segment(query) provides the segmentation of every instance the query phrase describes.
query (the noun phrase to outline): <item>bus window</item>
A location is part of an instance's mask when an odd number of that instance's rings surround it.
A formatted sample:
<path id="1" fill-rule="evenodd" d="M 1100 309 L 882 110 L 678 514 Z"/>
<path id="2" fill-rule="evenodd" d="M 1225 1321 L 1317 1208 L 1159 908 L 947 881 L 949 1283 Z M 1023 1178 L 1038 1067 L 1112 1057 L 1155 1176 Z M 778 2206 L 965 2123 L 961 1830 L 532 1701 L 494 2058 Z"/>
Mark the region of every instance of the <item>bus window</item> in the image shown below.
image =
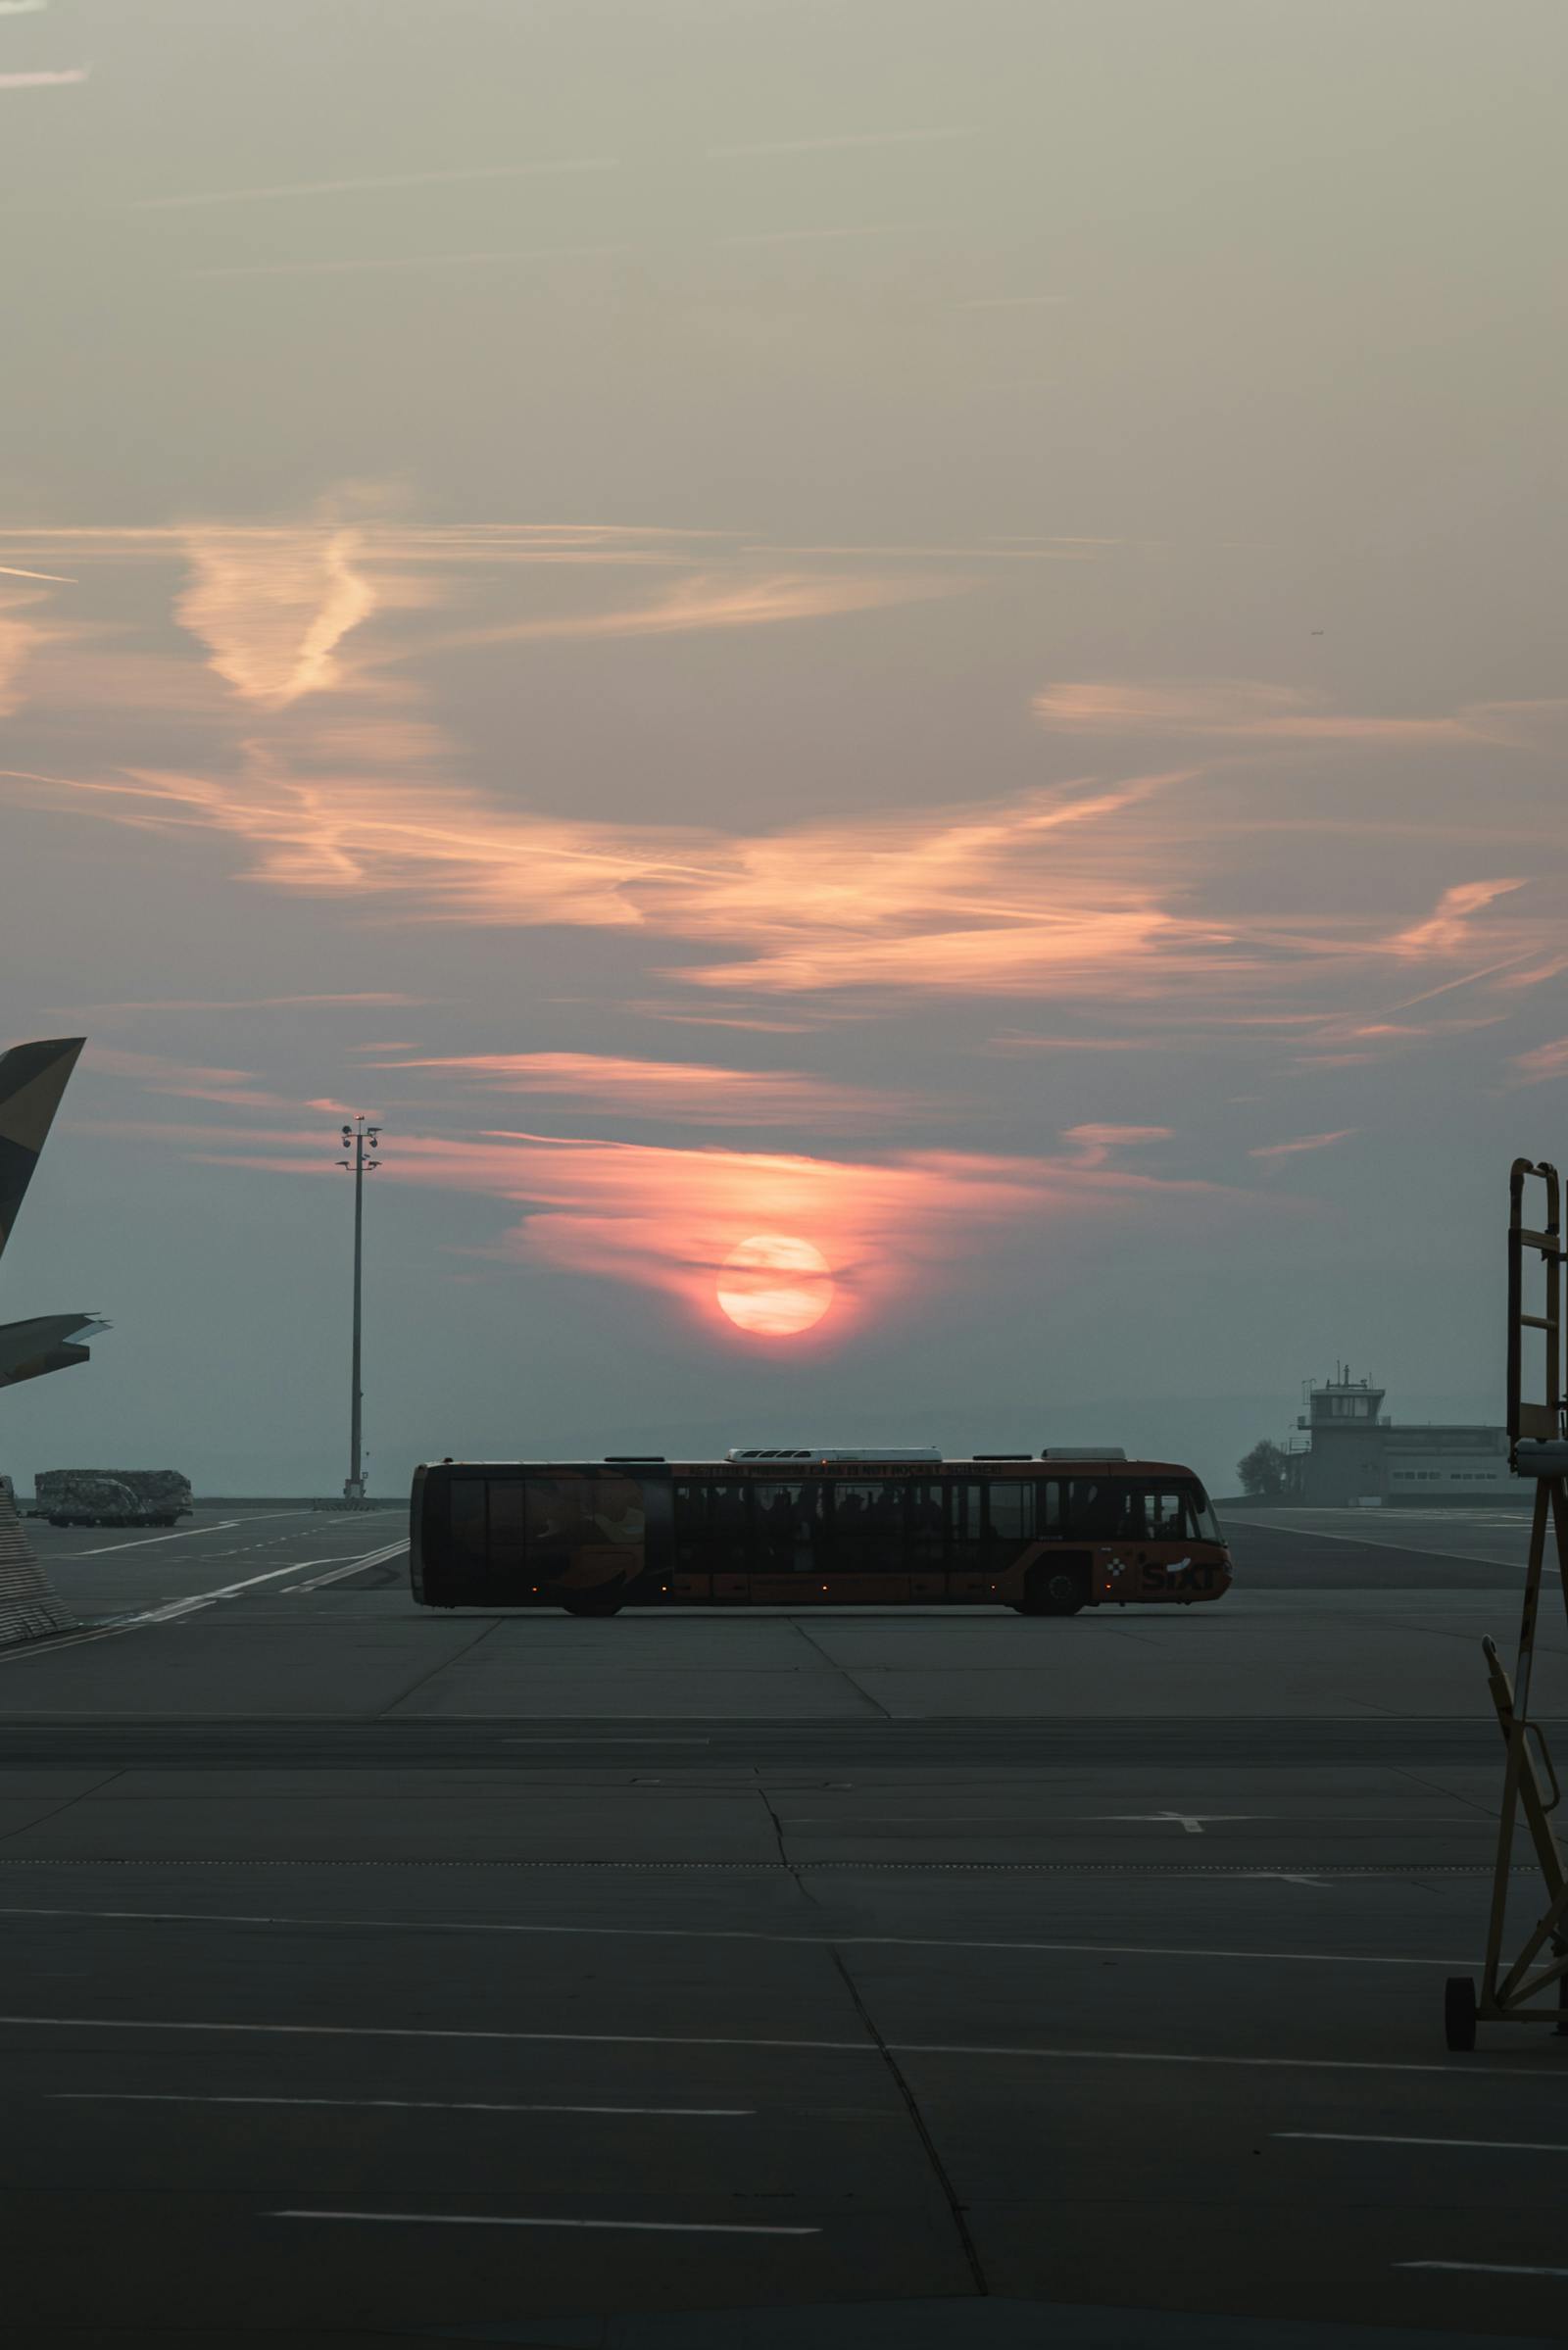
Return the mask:
<path id="1" fill-rule="evenodd" d="M 453 1478 L 449 1486 L 451 1516 L 451 1540 L 454 1556 L 464 1562 L 481 1566 L 486 1556 L 485 1482 L 478 1477 Z"/>
<path id="2" fill-rule="evenodd" d="M 1124 1479 L 1070 1479 L 1067 1491 L 1067 1531 L 1073 1539 L 1095 1542 L 1123 1542 L 1141 1539 L 1143 1526 L 1139 1489 Z"/>
<path id="3" fill-rule="evenodd" d="M 488 1480 L 488 1532 L 491 1562 L 498 1566 L 515 1568 L 521 1565 L 523 1549 L 524 1486 L 520 1478 Z"/>
<path id="4" fill-rule="evenodd" d="M 953 1566 L 956 1570 L 978 1568 L 983 1538 L 985 1489 L 983 1483 L 954 1483 L 948 1487 L 949 1520 Z"/>
<path id="5" fill-rule="evenodd" d="M 673 1488 L 674 1557 L 677 1569 L 684 1573 L 705 1573 L 709 1566 L 705 1548 L 704 1507 L 705 1488 L 697 1482 L 677 1481 Z"/>
<path id="6" fill-rule="evenodd" d="M 1224 1540 L 1215 1513 L 1202 1488 L 1195 1485 L 1184 1488 L 1194 1516 L 1198 1539 L 1218 1544 Z"/>
<path id="7" fill-rule="evenodd" d="M 1035 1497 L 1036 1519 L 1035 1531 L 1038 1537 L 1049 1538 L 1058 1537 L 1063 1533 L 1062 1487 L 1058 1480 L 1035 1480 L 1033 1487 Z"/>
<path id="8" fill-rule="evenodd" d="M 645 1524 L 642 1488 L 634 1479 L 619 1477 L 586 1481 L 583 1507 L 586 1542 L 631 1549 L 643 1546 Z"/>
<path id="9" fill-rule="evenodd" d="M 1143 1489 L 1143 1504 L 1147 1537 L 1153 1541 L 1181 1542 L 1193 1539 L 1194 1527 L 1190 1502 L 1184 1490 L 1170 1487 L 1148 1486 Z"/>
<path id="10" fill-rule="evenodd" d="M 994 1541 L 1015 1542 L 1033 1534 L 1032 1523 L 1026 1522 L 1026 1507 L 1031 1495 L 1031 1487 L 1021 1480 L 997 1480 L 986 1488 L 989 1512 L 989 1533 Z M 1027 1517 L 1031 1522 L 1033 1513 L 1030 1508 Z"/>
<path id="11" fill-rule="evenodd" d="M 905 1568 L 903 1524 L 905 1487 L 889 1481 L 839 1484 L 833 1487 L 832 1522 L 834 1565 L 840 1573 L 899 1572 Z"/>
<path id="12" fill-rule="evenodd" d="M 762 1573 L 812 1573 L 818 1568 L 822 1535 L 819 1488 L 814 1484 L 758 1482 L 754 1486 L 754 1566 Z"/>
<path id="13" fill-rule="evenodd" d="M 936 1484 L 915 1484 L 907 1489 L 906 1542 L 908 1562 L 912 1571 L 940 1571 L 944 1563 L 945 1545 L 945 1520 L 943 1488 Z"/>
<path id="14" fill-rule="evenodd" d="M 991 1481 L 986 1489 L 988 1524 L 987 1568 L 992 1571 L 1011 1566 L 1033 1538 L 1034 1498 L 1032 1482 L 1011 1479 Z"/>
<path id="15" fill-rule="evenodd" d="M 533 1476 L 525 1485 L 525 1516 L 527 1558 L 530 1575 L 550 1578 L 564 1573 L 570 1563 L 573 1552 L 586 1541 L 582 1505 L 587 1487 L 583 1480 Z"/>
<path id="16" fill-rule="evenodd" d="M 705 1571 L 723 1573 L 745 1573 L 749 1565 L 747 1485 L 729 1481 L 708 1483 L 705 1495 L 706 1552 Z"/>

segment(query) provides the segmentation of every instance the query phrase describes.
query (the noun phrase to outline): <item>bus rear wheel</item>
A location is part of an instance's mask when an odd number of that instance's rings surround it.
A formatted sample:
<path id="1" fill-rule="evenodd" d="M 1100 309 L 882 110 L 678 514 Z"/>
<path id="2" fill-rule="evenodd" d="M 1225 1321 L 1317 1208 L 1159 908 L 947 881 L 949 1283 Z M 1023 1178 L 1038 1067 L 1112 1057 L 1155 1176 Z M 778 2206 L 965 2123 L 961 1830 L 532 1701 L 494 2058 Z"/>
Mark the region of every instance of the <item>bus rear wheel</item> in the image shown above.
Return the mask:
<path id="1" fill-rule="evenodd" d="M 1086 1605 L 1088 1597 L 1087 1579 L 1081 1569 L 1058 1565 L 1041 1564 L 1031 1570 L 1018 1611 L 1030 1615 L 1065 1616 L 1077 1613 Z"/>
<path id="2" fill-rule="evenodd" d="M 610 1617 L 618 1612 L 623 1602 L 617 1598 L 607 1599 L 589 1596 L 565 1597 L 562 1603 L 566 1612 L 582 1617 Z"/>

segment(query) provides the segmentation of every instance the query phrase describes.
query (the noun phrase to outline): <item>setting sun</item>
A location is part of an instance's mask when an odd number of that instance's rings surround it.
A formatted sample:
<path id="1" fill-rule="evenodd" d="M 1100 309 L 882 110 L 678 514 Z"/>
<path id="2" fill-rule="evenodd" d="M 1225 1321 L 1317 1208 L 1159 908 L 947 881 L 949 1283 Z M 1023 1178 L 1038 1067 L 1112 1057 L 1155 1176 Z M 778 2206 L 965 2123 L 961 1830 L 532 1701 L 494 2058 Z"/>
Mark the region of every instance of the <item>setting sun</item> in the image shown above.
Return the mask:
<path id="1" fill-rule="evenodd" d="M 828 1262 L 814 1246 L 801 1238 L 765 1233 L 743 1241 L 726 1259 L 715 1292 L 720 1309 L 741 1330 L 767 1338 L 798 1335 L 817 1324 L 834 1300 L 835 1289 Z"/>

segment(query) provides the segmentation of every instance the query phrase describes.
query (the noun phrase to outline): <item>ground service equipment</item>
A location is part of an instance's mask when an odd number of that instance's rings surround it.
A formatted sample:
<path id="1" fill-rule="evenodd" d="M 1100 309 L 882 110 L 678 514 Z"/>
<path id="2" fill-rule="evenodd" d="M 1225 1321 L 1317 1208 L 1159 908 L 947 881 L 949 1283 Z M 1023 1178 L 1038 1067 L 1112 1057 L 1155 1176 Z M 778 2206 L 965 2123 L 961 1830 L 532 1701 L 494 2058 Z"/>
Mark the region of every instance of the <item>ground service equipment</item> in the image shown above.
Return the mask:
<path id="1" fill-rule="evenodd" d="M 1565 1425 L 1561 1185 L 1556 1167 L 1520 1158 L 1511 1167 L 1507 1316 L 1507 1422 L 1512 1469 L 1537 1481 L 1517 1658 L 1511 1678 L 1492 1639 L 1483 1641 L 1490 1690 L 1504 1743 L 1505 1767 L 1484 1976 L 1478 1992 L 1472 1977 L 1450 1977 L 1446 1987 L 1446 2030 L 1450 2050 L 1474 2049 L 1478 2022 L 1545 2022 L 1555 2009 L 1557 2030 L 1568 2034 L 1568 1871 L 1551 1817 L 1561 1794 L 1544 1734 L 1531 1715 L 1539 1607 L 1549 1528 L 1564 1600 L 1568 1608 L 1568 1429 Z M 1522 1810 L 1548 1899 L 1516 1957 L 1504 1973 L 1503 1951 L 1516 1827 Z M 1537 1399 L 1525 1395 L 1527 1332 L 1543 1344 L 1544 1371 Z M 1524 1223 L 1525 1186 L 1533 1181 L 1543 1185 L 1544 1214 L 1539 1228 Z M 1540 1273 L 1527 1296 L 1527 1257 L 1539 1257 Z"/>
<path id="2" fill-rule="evenodd" d="M 170 1470 L 56 1470 L 35 1474 L 36 1514 L 57 1526 L 174 1525 L 179 1516 L 193 1513 L 191 1483 L 183 1474 Z"/>

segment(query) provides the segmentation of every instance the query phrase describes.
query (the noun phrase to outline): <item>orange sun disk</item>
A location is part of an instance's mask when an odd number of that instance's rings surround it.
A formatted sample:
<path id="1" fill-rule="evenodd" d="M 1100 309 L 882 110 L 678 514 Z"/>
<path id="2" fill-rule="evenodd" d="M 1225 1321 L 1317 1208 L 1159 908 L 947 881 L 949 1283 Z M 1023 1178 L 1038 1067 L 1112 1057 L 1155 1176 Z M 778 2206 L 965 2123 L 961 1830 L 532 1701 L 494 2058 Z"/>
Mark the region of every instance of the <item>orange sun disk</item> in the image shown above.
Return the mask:
<path id="1" fill-rule="evenodd" d="M 717 1281 L 716 1297 L 721 1310 L 739 1329 L 755 1335 L 772 1338 L 795 1336 L 814 1326 L 828 1310 L 836 1295 L 829 1262 L 812 1244 L 797 1237 L 760 1233 L 742 1242 L 726 1259 Z"/>

